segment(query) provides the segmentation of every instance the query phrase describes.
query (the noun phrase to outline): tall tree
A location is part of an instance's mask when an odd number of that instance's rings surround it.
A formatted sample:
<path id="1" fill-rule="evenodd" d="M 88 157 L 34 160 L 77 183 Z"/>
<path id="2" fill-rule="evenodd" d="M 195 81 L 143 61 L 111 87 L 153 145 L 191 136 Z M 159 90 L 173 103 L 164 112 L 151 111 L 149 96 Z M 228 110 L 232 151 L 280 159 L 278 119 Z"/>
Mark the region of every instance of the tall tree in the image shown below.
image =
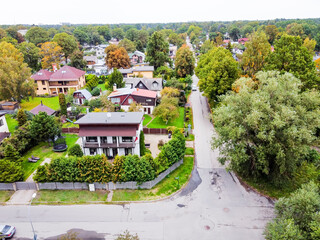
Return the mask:
<path id="1" fill-rule="evenodd" d="M 265 63 L 267 57 L 271 52 L 271 46 L 268 41 L 267 38 L 266 34 L 264 32 L 260 31 L 261 32 L 256 32 L 252 34 L 249 36 L 249 40 L 245 45 L 246 48 L 243 54 L 240 62 L 243 69 L 244 73 L 252 77 L 259 71 L 262 70 L 263 67 Z"/>
<path id="2" fill-rule="evenodd" d="M 7 37 L 7 33 L 4 29 L 0 28 L 0 39 Z"/>
<path id="3" fill-rule="evenodd" d="M 98 33 L 102 36 L 103 36 L 106 41 L 109 41 L 111 38 L 111 32 L 109 27 L 105 25 L 103 26 L 99 26 L 97 29 Z"/>
<path id="4" fill-rule="evenodd" d="M 74 51 L 70 57 L 71 62 L 70 64 L 71 66 L 76 68 L 79 69 L 83 69 L 85 68 L 87 63 L 86 62 L 83 58 L 83 52 L 79 50 Z"/>
<path id="5" fill-rule="evenodd" d="M 48 32 L 44 29 L 40 27 L 32 27 L 32 28 L 28 30 L 25 36 L 28 41 L 36 45 L 44 43 L 51 40 L 50 39 Z"/>
<path id="6" fill-rule="evenodd" d="M 23 57 L 19 50 L 15 48 L 12 44 L 5 42 L 1 42 L 0 45 L 0 99 L 13 99 L 21 103 L 21 99 L 27 97 L 31 96 L 35 96 L 35 86 L 34 81 L 30 78 L 31 74 L 31 70 L 26 63 L 23 63 Z"/>
<path id="7" fill-rule="evenodd" d="M 270 54 L 266 60 L 265 70 L 278 70 L 282 73 L 289 72 L 302 81 L 303 85 L 303 89 L 319 88 L 319 80 L 316 73 L 315 65 L 313 59 L 308 50 L 304 45 L 303 47 L 303 42 L 299 36 L 296 37 L 284 34 L 280 39 L 276 41 L 274 47 L 274 51 Z"/>
<path id="8" fill-rule="evenodd" d="M 121 88 L 124 87 L 125 83 L 123 81 L 123 77 L 121 73 L 115 68 L 114 67 L 114 71 L 111 74 L 108 80 L 109 80 L 109 86 L 112 88 L 115 84 L 117 88 Z"/>
<path id="9" fill-rule="evenodd" d="M 130 66 L 130 60 L 127 52 L 124 47 L 119 47 L 115 45 L 111 44 L 105 49 L 106 55 L 107 53 L 106 59 L 106 63 L 109 69 L 114 68 L 119 68 L 117 69 L 124 68 L 129 68 Z"/>
<path id="10" fill-rule="evenodd" d="M 184 44 L 181 48 L 179 48 L 176 54 L 175 65 L 177 74 L 181 77 L 185 77 L 188 75 L 193 75 L 193 71 L 195 66 L 195 60 L 193 54 L 193 53 L 188 46 Z"/>
<path id="11" fill-rule="evenodd" d="M 316 44 L 316 41 L 313 39 L 309 39 L 309 37 L 307 37 L 304 41 L 303 46 L 305 46 L 308 50 L 311 56 L 312 55 L 313 57 L 315 48 Z"/>
<path id="12" fill-rule="evenodd" d="M 78 28 L 76 28 L 73 33 L 73 34 L 75 37 L 79 42 L 79 43 L 83 45 L 85 43 L 89 43 L 90 40 L 88 34 L 84 31 Z"/>
<path id="13" fill-rule="evenodd" d="M 42 56 L 41 64 L 43 69 L 52 69 L 52 64 L 56 64 L 56 65 L 59 69 L 59 65 L 61 60 L 62 48 L 55 42 L 46 42 L 41 45 L 40 55 Z"/>
<path id="14" fill-rule="evenodd" d="M 125 38 L 119 42 L 118 47 L 122 47 L 126 49 L 127 52 L 131 53 L 135 51 L 136 50 L 136 46 L 135 46 L 134 42 L 133 42 L 130 40 L 126 38 Z"/>
<path id="15" fill-rule="evenodd" d="M 231 38 L 235 41 L 238 41 L 238 39 L 240 36 L 240 29 L 238 27 L 234 26 L 230 29 L 230 33 L 229 34 Z"/>
<path id="16" fill-rule="evenodd" d="M 62 49 L 62 51 L 67 62 L 68 57 L 75 51 L 78 49 L 78 45 L 74 36 L 70 35 L 66 33 L 59 33 L 54 36 L 53 41 L 57 43 Z"/>
<path id="17" fill-rule="evenodd" d="M 286 32 L 290 35 L 303 37 L 304 33 L 302 24 L 294 23 L 290 23 L 292 24 L 287 25 L 286 30 Z"/>
<path id="18" fill-rule="evenodd" d="M 19 45 L 19 48 L 24 58 L 24 62 L 28 64 L 29 67 L 34 71 L 38 71 L 41 67 L 40 61 L 41 59 L 40 53 L 40 49 L 32 43 L 31 42 L 27 43 L 28 42 L 24 42 Z"/>
<path id="19" fill-rule="evenodd" d="M 122 28 L 116 28 L 112 30 L 112 37 L 117 39 L 118 41 L 124 38 L 125 33 L 124 32 Z"/>
<path id="20" fill-rule="evenodd" d="M 150 38 L 147 45 L 147 52 L 146 61 L 150 63 L 150 65 L 154 66 L 155 70 L 160 67 L 165 65 L 165 63 L 171 63 L 169 56 L 169 45 L 167 41 L 164 38 L 162 34 L 158 32 L 154 32 Z"/>
<path id="21" fill-rule="evenodd" d="M 67 116 L 67 106 L 65 96 L 63 93 L 59 93 L 59 102 L 61 113 L 61 115 L 63 115 Z"/>
<path id="22" fill-rule="evenodd" d="M 260 72 L 256 74 L 259 84 L 256 91 L 254 85 L 247 83 L 253 79 L 243 78 L 238 80 L 240 86 L 238 92 L 239 93 L 231 92 L 222 98 L 221 105 L 214 112 L 213 116 L 218 137 L 214 137 L 214 148 L 219 148 L 222 157 L 218 159 L 223 163 L 229 163 L 228 168 L 233 170 L 244 176 L 267 178 L 280 186 L 281 181 L 291 177 L 300 161 L 305 155 L 316 139 L 315 132 L 320 123 L 320 95 L 317 91 L 307 92 L 300 92 L 301 81 L 289 73 L 281 74 L 277 71 L 270 71 L 268 72 Z"/>
<path id="23" fill-rule="evenodd" d="M 227 50 L 221 47 L 216 47 L 218 48 L 214 48 L 207 53 L 202 56 L 195 70 L 196 73 L 199 78 L 199 86 L 211 103 L 218 100 L 218 96 L 226 93 L 231 87 L 234 82 L 239 76 L 239 69 L 238 62 L 233 58 L 231 53 Z"/>
<path id="24" fill-rule="evenodd" d="M 265 32 L 267 35 L 269 43 L 272 45 L 276 39 L 276 38 L 278 34 L 278 28 L 274 25 L 268 25 L 267 27 L 266 25 Z"/>

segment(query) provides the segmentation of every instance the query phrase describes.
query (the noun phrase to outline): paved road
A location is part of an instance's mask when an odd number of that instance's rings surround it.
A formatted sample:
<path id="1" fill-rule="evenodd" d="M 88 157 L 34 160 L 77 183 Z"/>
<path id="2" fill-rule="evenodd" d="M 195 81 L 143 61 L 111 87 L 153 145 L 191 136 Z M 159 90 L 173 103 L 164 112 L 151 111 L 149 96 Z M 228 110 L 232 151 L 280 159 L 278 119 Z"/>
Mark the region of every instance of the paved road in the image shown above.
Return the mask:
<path id="1" fill-rule="evenodd" d="M 273 215 L 273 206 L 268 200 L 244 189 L 235 177 L 228 173 L 217 161 L 218 152 L 211 150 L 210 143 L 214 129 L 210 123 L 208 110 L 205 99 L 197 91 L 192 93 L 191 100 L 193 106 L 195 129 L 196 166 L 189 184 L 181 193 L 167 200 L 150 203 L 136 203 L 121 205 L 34 206 L 30 207 L 35 229 L 39 235 L 38 239 L 53 239 L 71 229 L 76 229 L 84 239 L 114 239 L 117 234 L 127 229 L 138 234 L 142 240 L 213 240 L 255 240 L 264 239 L 262 235 L 265 224 Z M 27 206 L 1 206 L 0 211 L 0 220 L 17 227 L 16 239 L 31 239 L 32 235 L 31 228 L 27 218 Z M 193 81 L 197 82 L 196 76 Z"/>

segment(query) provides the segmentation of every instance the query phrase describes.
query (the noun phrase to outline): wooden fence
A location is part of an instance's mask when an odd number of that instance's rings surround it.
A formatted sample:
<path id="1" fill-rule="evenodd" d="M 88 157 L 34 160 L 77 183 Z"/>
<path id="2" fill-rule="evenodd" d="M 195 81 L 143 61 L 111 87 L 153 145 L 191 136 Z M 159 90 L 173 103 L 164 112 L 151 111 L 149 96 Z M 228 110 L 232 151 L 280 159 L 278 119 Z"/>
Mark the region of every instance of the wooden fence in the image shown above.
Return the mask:
<path id="1" fill-rule="evenodd" d="M 144 127 L 143 130 L 144 134 L 168 134 L 168 130 L 164 128 L 163 129 L 161 128 L 148 128 Z"/>
<path id="2" fill-rule="evenodd" d="M 79 133 L 79 128 L 72 127 L 70 128 L 62 128 L 62 133 Z"/>

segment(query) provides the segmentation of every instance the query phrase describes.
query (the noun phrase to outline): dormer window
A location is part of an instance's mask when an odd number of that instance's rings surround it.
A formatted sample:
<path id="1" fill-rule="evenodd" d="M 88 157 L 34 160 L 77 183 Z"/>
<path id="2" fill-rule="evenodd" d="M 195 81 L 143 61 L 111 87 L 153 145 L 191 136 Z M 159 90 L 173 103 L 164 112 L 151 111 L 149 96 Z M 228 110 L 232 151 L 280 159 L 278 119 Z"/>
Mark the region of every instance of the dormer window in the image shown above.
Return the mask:
<path id="1" fill-rule="evenodd" d="M 66 73 L 66 71 L 62 71 L 62 73 Z"/>
<path id="2" fill-rule="evenodd" d="M 38 74 L 39 76 L 44 75 L 40 72 L 38 72 Z"/>

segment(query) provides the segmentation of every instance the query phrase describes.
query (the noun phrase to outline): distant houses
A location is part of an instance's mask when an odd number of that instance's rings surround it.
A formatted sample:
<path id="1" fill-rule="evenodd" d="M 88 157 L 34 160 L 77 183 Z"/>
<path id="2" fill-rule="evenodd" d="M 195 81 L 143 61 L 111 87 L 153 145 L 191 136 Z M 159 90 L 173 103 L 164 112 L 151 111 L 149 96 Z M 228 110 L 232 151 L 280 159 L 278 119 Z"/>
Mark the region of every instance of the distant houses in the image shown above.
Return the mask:
<path id="1" fill-rule="evenodd" d="M 123 88 L 121 89 L 117 89 L 111 93 L 108 97 L 108 98 L 112 103 L 120 106 L 122 110 L 128 111 L 130 106 L 133 102 L 135 102 L 142 105 L 143 109 L 142 109 L 144 113 L 148 114 L 152 114 L 153 110 L 156 105 L 157 95 L 157 93 L 153 91 L 143 89 L 135 88 L 129 89 L 131 88 Z"/>
<path id="2" fill-rule="evenodd" d="M 153 78 L 154 67 L 152 66 L 134 66 L 134 67 L 127 69 L 119 69 L 119 70 L 122 74 L 124 78 L 135 77 L 152 78 Z"/>
<path id="3" fill-rule="evenodd" d="M 135 52 L 127 54 L 129 55 L 131 65 L 135 65 L 141 63 L 143 63 L 145 61 L 145 57 L 146 57 L 144 53 L 141 52 L 136 50 Z"/>
<path id="4" fill-rule="evenodd" d="M 109 159 L 113 158 L 117 155 L 124 155 L 135 154 L 140 156 L 140 133 L 142 129 L 143 112 L 92 112 L 79 119 L 75 124 L 79 124 L 79 137 L 81 137 L 84 155 L 88 155 L 105 154 Z"/>
<path id="5" fill-rule="evenodd" d="M 55 72 L 51 72 L 43 69 L 31 76 L 37 84 L 36 95 L 56 95 L 60 93 L 66 94 L 69 90 L 77 90 L 85 86 L 85 71 L 80 70 L 76 68 L 68 66 L 64 66 Z"/>

